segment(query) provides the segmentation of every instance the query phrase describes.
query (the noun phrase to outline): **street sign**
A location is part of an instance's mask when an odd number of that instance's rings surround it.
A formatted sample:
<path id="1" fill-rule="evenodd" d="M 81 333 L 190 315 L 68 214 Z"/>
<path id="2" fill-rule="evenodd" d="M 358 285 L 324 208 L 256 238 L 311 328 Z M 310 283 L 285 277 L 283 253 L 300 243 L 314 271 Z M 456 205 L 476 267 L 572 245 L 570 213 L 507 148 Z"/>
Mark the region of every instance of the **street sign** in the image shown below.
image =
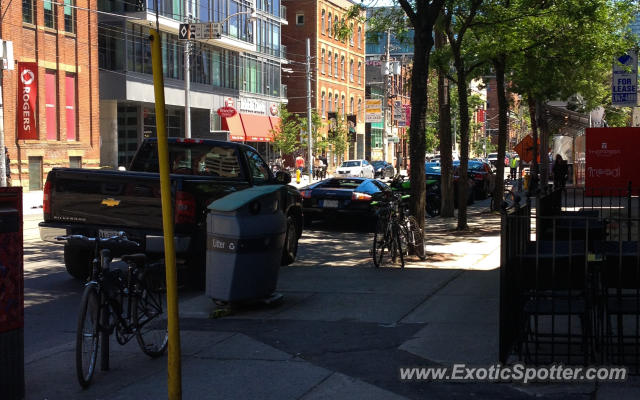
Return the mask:
<path id="1" fill-rule="evenodd" d="M 365 99 L 365 122 L 382 122 L 382 99 Z"/>
<path id="2" fill-rule="evenodd" d="M 633 107 L 637 106 L 637 84 L 638 64 L 637 51 L 630 51 L 615 60 L 613 65 L 612 88 L 612 105 L 622 107 Z"/>
<path id="3" fill-rule="evenodd" d="M 202 23 L 180 24 L 179 29 L 178 35 L 180 40 L 214 39 L 220 39 L 222 34 L 222 24 L 218 23 Z"/>
<path id="4" fill-rule="evenodd" d="M 402 102 L 399 100 L 395 100 L 393 106 L 393 118 L 398 122 L 402 121 L 403 122 L 404 122 L 405 116 L 405 110 L 404 110 Z"/>

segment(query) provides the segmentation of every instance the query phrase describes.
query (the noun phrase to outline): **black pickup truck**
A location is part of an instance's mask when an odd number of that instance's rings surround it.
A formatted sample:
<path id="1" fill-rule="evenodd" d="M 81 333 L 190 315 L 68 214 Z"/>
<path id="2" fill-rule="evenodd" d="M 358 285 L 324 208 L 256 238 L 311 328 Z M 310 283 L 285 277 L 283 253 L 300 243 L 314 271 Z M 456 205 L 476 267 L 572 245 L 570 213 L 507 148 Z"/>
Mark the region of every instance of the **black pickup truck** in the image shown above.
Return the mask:
<path id="1" fill-rule="evenodd" d="M 55 168 L 49 172 L 44 189 L 43 211 L 45 220 L 39 224 L 41 239 L 52 242 L 56 236 L 71 234 L 110 236 L 119 231 L 124 231 L 129 238 L 142 244 L 147 254 L 161 254 L 163 250 L 162 216 L 158 164 L 157 139 L 146 139 L 138 149 L 127 171 Z M 170 175 L 175 229 L 175 244 L 177 259 L 184 266 L 188 266 L 195 283 L 203 277 L 206 246 L 206 222 L 207 206 L 213 201 L 230 193 L 256 185 L 271 184 L 286 184 L 284 199 L 280 205 L 287 216 L 287 237 L 283 251 L 282 264 L 286 265 L 294 261 L 297 251 L 298 240 L 302 232 L 302 217 L 301 196 L 294 187 L 286 185 L 292 179 L 288 173 L 280 172 L 274 176 L 267 164 L 253 148 L 242 144 L 202 139 L 169 138 Z M 92 252 L 88 249 L 65 244 L 64 259 L 67 271 L 75 278 L 84 279 L 88 276 Z"/>

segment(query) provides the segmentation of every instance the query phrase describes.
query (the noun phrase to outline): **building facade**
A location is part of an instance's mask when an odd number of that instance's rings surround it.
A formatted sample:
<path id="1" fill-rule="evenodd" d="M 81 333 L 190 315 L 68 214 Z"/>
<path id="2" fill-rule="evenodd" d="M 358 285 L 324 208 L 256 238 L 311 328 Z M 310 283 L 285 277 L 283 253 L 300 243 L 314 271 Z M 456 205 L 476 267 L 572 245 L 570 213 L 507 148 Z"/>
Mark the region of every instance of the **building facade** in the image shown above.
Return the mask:
<path id="1" fill-rule="evenodd" d="M 97 46 L 98 19 L 96 14 L 89 11 L 97 9 L 97 0 L 72 0 L 50 1 L 23 0 L 22 2 L 7 2 L 0 30 L 1 39 L 11 42 L 14 56 L 7 60 L 7 67 L 14 69 L 4 70 L 2 76 L 2 102 L 4 109 L 4 140 L 9 152 L 11 180 L 12 186 L 22 186 L 27 190 L 42 190 L 47 172 L 54 167 L 98 167 L 100 147 Z"/>
<path id="2" fill-rule="evenodd" d="M 407 128 L 410 123 L 410 82 L 413 51 L 413 30 L 409 30 L 404 40 L 400 40 L 392 33 L 384 32 L 367 36 L 366 43 L 366 84 L 367 98 L 383 98 L 384 118 L 383 122 L 366 123 L 366 140 L 367 145 L 366 157 L 371 160 L 383 160 L 390 162 L 397 168 L 406 169 L 408 158 L 408 145 Z M 367 17 L 369 18 L 388 9 L 384 8 L 367 8 Z M 389 60 L 385 60 L 389 52 Z"/>
<path id="3" fill-rule="evenodd" d="M 163 70 L 165 87 L 166 123 L 169 136 L 185 137 L 185 115 L 184 54 L 186 42 L 178 38 L 179 23 L 187 20 L 193 23 L 222 22 L 222 34 L 220 39 L 192 40 L 190 46 L 190 105 L 191 137 L 211 137 L 219 139 L 244 142 L 254 146 L 265 156 L 270 156 L 271 130 L 277 122 L 277 109 L 279 104 L 286 101 L 286 89 L 281 86 L 280 71 L 286 60 L 286 49 L 281 43 L 281 26 L 286 23 L 284 9 L 277 0 L 256 3 L 245 0 L 201 0 L 188 2 L 186 11 L 182 1 L 172 0 L 158 3 L 159 22 L 163 49 Z M 102 147 L 101 157 L 103 166 L 127 166 L 142 139 L 156 135 L 156 129 L 149 29 L 155 27 L 156 18 L 155 1 L 147 0 L 145 4 L 134 5 L 118 0 L 101 0 L 101 10 L 126 16 L 101 15 L 98 33 L 100 53 L 100 108 Z M 224 106 L 234 107 L 238 113 L 232 117 L 220 117 L 216 111 Z"/>
<path id="4" fill-rule="evenodd" d="M 312 86 L 311 105 L 323 119 L 322 136 L 328 136 L 331 128 L 329 117 L 338 114 L 345 116 L 346 120 L 351 120 L 347 154 L 337 154 L 329 149 L 329 164 L 334 165 L 342 158 L 364 158 L 365 142 L 364 112 L 365 86 L 365 27 L 363 23 L 355 20 L 350 22 L 352 35 L 342 42 L 338 37 L 338 33 L 335 27 L 345 18 L 345 14 L 353 4 L 347 0 L 282 0 L 287 8 L 287 18 L 290 22 L 283 30 L 283 41 L 287 46 L 292 63 L 290 76 L 284 75 L 282 80 L 287 84 L 289 100 L 289 111 L 306 116 L 307 106 L 307 83 L 304 77 L 305 68 L 306 38 L 310 39 Z"/>

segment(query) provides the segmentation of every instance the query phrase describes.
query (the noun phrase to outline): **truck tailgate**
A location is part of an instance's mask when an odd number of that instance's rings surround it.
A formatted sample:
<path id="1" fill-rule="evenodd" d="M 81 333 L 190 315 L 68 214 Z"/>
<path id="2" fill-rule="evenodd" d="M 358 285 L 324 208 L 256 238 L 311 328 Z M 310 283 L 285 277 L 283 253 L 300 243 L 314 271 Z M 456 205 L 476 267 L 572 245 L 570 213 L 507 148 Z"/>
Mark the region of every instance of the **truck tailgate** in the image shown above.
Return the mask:
<path id="1" fill-rule="evenodd" d="M 158 174 L 154 173 L 105 170 L 66 169 L 55 171 L 56 176 L 51 191 L 51 221 L 101 225 L 119 227 L 162 229 L 162 214 Z"/>

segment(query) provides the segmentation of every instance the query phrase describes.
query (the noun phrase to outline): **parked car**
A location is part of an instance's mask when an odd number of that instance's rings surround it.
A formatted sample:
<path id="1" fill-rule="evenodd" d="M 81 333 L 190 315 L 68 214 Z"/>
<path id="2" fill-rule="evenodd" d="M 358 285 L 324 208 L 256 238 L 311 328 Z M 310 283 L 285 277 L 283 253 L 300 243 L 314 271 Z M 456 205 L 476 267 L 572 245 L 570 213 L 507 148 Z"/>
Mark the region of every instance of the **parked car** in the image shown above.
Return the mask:
<path id="1" fill-rule="evenodd" d="M 357 177 L 334 177 L 312 184 L 300 189 L 303 200 L 303 208 L 305 224 L 309 224 L 315 219 L 321 219 L 331 215 L 346 214 L 371 217 L 375 214 L 371 204 L 374 194 L 391 190 L 387 185 L 377 180 Z"/>
<path id="2" fill-rule="evenodd" d="M 374 168 L 367 160 L 361 159 L 356 160 L 349 160 L 342 162 L 340 166 L 336 170 L 335 175 L 341 177 L 357 177 L 374 178 Z"/>
<path id="3" fill-rule="evenodd" d="M 385 161 L 380 160 L 378 161 L 372 161 L 371 163 L 374 168 L 374 177 L 383 179 L 386 177 L 393 177 L 395 173 L 394 167 L 389 163 Z"/>
<path id="4" fill-rule="evenodd" d="M 441 165 L 434 163 L 425 163 L 425 169 L 427 185 L 427 189 L 429 189 L 429 184 L 431 183 L 438 182 L 439 185 L 441 181 Z M 457 199 L 458 195 L 458 185 L 459 177 L 456 165 L 459 165 L 459 161 L 453 161 L 454 173 L 454 198 Z M 473 204 L 474 200 L 473 183 L 470 178 L 467 182 L 469 186 L 468 193 L 468 199 L 467 204 Z M 454 206 L 457 207 L 457 200 Z"/>
<path id="5" fill-rule="evenodd" d="M 477 161 L 470 161 L 468 163 L 468 174 L 469 180 L 473 182 L 473 191 L 476 199 L 485 199 L 493 190 L 495 183 L 495 175 L 491 167 L 488 163 Z M 454 167 L 459 166 L 459 162 L 454 162 Z"/>

